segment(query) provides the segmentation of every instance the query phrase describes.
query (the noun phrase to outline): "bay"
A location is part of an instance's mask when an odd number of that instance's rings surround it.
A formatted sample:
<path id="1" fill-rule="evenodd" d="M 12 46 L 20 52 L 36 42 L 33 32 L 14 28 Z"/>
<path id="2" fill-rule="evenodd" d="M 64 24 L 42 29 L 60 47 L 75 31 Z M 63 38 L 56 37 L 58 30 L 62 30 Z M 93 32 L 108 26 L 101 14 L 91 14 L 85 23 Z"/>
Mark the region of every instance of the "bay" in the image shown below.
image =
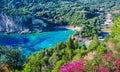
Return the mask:
<path id="1" fill-rule="evenodd" d="M 23 54 L 27 56 L 31 55 L 31 54 L 36 52 L 39 51 L 44 48 L 46 49 L 54 47 L 57 43 L 61 42 L 65 42 L 71 35 L 75 33 L 75 31 L 71 30 L 61 30 L 59 31 L 53 31 L 40 33 L 28 34 L 0 34 L 0 46 L 4 46 L 8 48 L 9 49 L 16 49 L 21 48 Z"/>

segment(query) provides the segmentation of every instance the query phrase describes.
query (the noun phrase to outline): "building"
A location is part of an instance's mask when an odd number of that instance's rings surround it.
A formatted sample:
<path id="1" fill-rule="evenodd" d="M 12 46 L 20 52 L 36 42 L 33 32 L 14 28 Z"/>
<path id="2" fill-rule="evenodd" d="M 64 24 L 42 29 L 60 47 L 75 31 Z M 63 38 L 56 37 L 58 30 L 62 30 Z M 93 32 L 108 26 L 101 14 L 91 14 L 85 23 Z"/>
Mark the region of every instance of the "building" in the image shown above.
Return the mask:
<path id="1" fill-rule="evenodd" d="M 105 27 L 111 27 L 113 24 L 112 17 L 112 13 L 111 15 L 110 13 L 106 15 L 106 20 L 102 25 L 101 23 L 101 27 L 107 26 Z"/>

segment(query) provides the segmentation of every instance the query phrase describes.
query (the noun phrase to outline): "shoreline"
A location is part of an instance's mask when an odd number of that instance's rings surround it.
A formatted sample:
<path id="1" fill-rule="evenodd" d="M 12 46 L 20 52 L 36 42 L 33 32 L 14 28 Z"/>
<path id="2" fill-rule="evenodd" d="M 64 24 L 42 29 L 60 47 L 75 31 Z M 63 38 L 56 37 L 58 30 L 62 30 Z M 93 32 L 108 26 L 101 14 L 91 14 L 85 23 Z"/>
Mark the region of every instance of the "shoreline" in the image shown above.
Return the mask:
<path id="1" fill-rule="evenodd" d="M 81 30 L 81 27 L 76 26 L 72 25 L 68 25 L 66 26 L 55 26 L 54 29 L 67 29 L 79 31 Z"/>
<path id="2" fill-rule="evenodd" d="M 48 30 L 42 31 L 42 30 L 34 32 L 36 31 L 34 31 L 24 30 L 20 32 L 11 32 L 1 31 L 0 33 L 7 34 L 30 34 L 39 33 L 48 32 L 62 30 L 69 30 L 80 31 L 81 29 L 82 28 L 77 26 L 71 25 L 63 26 L 65 25 L 61 26 L 54 26 L 52 30 Z"/>

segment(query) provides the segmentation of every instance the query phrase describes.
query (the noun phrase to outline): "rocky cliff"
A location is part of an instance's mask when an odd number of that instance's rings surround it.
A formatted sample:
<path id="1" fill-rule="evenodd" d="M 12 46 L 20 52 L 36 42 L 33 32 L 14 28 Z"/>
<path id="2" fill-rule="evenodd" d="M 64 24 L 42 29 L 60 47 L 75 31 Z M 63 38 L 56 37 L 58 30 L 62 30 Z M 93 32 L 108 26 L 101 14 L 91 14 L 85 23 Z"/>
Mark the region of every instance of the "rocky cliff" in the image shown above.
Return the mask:
<path id="1" fill-rule="evenodd" d="M 48 23 L 40 19 L 38 19 L 32 16 L 28 15 L 14 16 L 9 16 L 3 13 L 0 13 L 0 32 L 13 33 L 13 32 L 18 33 L 26 33 L 37 32 L 44 31 L 48 25 Z"/>

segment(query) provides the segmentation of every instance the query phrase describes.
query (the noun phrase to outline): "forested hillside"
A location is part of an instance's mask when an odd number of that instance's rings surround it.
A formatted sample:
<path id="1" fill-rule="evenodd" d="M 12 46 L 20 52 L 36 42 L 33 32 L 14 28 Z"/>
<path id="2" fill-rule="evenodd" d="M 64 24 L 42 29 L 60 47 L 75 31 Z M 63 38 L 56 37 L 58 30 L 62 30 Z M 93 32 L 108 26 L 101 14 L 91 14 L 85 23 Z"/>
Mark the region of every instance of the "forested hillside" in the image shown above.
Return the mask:
<path id="1" fill-rule="evenodd" d="M 50 21 L 54 23 L 63 24 L 70 24 L 83 25 L 86 21 L 86 19 L 89 19 L 97 17 L 100 15 L 100 18 L 103 18 L 101 14 L 102 13 L 104 14 L 105 12 L 109 12 L 114 9 L 120 9 L 119 7 L 120 1 L 118 0 L 1 0 L 0 3 L 0 11 L 6 13 L 10 15 L 29 15 L 27 14 L 33 15 L 40 18 L 43 18 Z M 101 19 L 100 21 L 102 21 Z"/>

